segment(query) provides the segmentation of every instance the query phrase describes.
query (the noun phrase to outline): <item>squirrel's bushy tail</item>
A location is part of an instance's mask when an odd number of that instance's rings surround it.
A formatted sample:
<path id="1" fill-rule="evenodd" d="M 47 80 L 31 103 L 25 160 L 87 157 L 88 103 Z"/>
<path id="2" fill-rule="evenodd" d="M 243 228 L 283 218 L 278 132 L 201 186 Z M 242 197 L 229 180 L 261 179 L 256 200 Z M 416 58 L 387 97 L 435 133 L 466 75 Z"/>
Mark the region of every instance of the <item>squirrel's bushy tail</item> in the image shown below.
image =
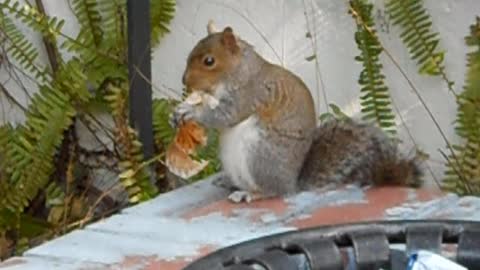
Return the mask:
<path id="1" fill-rule="evenodd" d="M 402 157 L 398 154 L 379 162 L 378 166 L 371 168 L 372 172 L 372 180 L 373 184 L 378 185 L 396 185 L 414 187 L 420 187 L 422 184 L 422 177 L 423 175 L 419 163 L 418 159 L 415 157 L 410 159 Z"/>
<path id="2" fill-rule="evenodd" d="M 422 183 L 422 171 L 420 167 L 420 158 L 416 156 L 412 158 L 403 157 L 398 151 L 397 144 L 380 129 L 371 125 L 349 120 L 330 120 L 317 128 L 312 145 L 305 161 L 299 177 L 299 187 L 302 189 L 322 186 L 331 183 L 354 183 L 380 185 L 398 185 L 414 187 L 419 187 Z"/>

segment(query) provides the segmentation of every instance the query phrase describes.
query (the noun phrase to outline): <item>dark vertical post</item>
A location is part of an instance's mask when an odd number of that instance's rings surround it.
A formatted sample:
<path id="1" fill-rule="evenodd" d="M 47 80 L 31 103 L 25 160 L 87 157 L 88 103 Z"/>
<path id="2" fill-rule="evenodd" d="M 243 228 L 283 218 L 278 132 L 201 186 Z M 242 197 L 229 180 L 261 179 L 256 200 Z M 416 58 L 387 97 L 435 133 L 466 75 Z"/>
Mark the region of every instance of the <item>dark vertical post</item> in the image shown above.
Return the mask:
<path id="1" fill-rule="evenodd" d="M 150 0 L 127 0 L 128 39 L 128 61 L 130 93 L 129 96 L 129 108 L 130 124 L 138 131 L 140 140 L 143 145 L 144 158 L 148 159 L 153 156 L 153 147 L 152 108 L 151 71 L 150 36 Z"/>

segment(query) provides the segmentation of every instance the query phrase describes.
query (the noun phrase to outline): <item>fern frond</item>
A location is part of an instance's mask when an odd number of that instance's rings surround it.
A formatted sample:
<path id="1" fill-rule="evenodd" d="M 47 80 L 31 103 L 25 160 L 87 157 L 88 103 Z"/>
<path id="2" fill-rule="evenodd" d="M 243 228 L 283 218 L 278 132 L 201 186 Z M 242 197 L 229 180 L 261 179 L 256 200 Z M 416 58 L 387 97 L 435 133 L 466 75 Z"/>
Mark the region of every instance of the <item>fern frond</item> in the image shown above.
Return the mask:
<path id="1" fill-rule="evenodd" d="M 164 153 L 170 143 L 173 139 L 175 134 L 175 130 L 169 124 L 169 116 L 172 111 L 174 107 L 178 102 L 174 100 L 162 99 L 153 99 L 153 121 L 154 141 L 156 150 Z M 160 191 L 162 192 L 170 190 L 174 186 L 167 178 L 165 173 L 167 169 L 164 163 L 160 162 L 155 165 L 156 170 L 156 174 L 158 178 L 158 183 L 160 187 Z"/>
<path id="2" fill-rule="evenodd" d="M 445 52 L 438 49 L 439 39 L 439 34 L 431 29 L 432 23 L 430 16 L 424 7 L 422 0 L 388 0 L 386 4 L 387 11 L 391 17 L 393 25 L 398 25 L 403 32 L 399 35 L 408 49 L 413 60 L 417 62 L 420 74 L 437 75 L 444 73 L 444 67 L 443 62 Z"/>
<path id="3" fill-rule="evenodd" d="M 176 0 L 151 0 L 150 3 L 151 39 L 151 48 L 155 48 L 159 44 L 160 40 L 163 36 L 165 34 L 169 32 L 168 25 L 173 18 L 175 13 Z"/>
<path id="4" fill-rule="evenodd" d="M 467 54 L 467 67 L 466 80 L 464 90 L 459 96 L 457 100 L 458 106 L 456 133 L 464 140 L 464 144 L 455 146 L 457 160 L 452 156 L 448 157 L 451 161 L 447 164 L 446 178 L 443 186 L 447 189 L 463 194 L 480 195 L 480 17 L 477 17 L 475 24 L 471 26 L 470 35 L 465 38 L 467 46 L 474 47 L 473 51 Z"/>
<path id="5" fill-rule="evenodd" d="M 128 76 L 127 66 L 126 26 L 126 1 L 116 0 L 76 0 L 78 5 L 77 17 L 87 17 L 88 23 L 84 23 L 85 33 L 79 33 L 75 42 L 67 40 L 62 46 L 70 51 L 76 52 L 82 61 L 89 81 L 95 89 L 103 90 L 102 85 L 107 81 L 126 81 Z M 99 93 L 102 95 L 106 93 Z"/>
<path id="6" fill-rule="evenodd" d="M 49 81 L 48 71 L 46 67 L 40 65 L 37 61 L 38 55 L 38 51 L 30 41 L 28 41 L 21 31 L 19 31 L 10 18 L 5 14 L 0 7 L 0 28 L 3 35 L 5 39 L 6 51 L 10 56 L 14 59 L 26 70 L 33 74 L 35 78 L 44 82 Z"/>
<path id="7" fill-rule="evenodd" d="M 89 43 L 100 41 L 98 29 L 93 32 L 85 31 L 81 32 L 77 40 L 63 34 L 62 29 L 64 21 L 54 17 L 49 17 L 42 14 L 35 8 L 28 4 L 22 5 L 11 0 L 0 2 L 0 9 L 7 10 L 14 16 L 34 30 L 39 32 L 50 41 L 56 44 L 57 36 L 62 36 L 65 40 L 61 47 L 66 49 L 70 52 L 75 52 L 84 64 L 83 69 L 89 73 L 87 77 L 91 79 L 90 83 L 97 87 L 107 78 L 111 77 L 115 79 L 119 77 L 123 79 L 126 78 L 126 66 L 124 61 L 120 59 L 114 54 L 110 53 L 103 43 L 99 48 L 93 46 Z M 94 29 L 98 27 L 98 12 L 92 11 L 95 6 L 89 5 L 89 10 Z M 80 17 L 85 16 L 85 11 L 82 13 L 81 7 L 78 6 L 76 12 Z M 93 35 L 87 38 L 87 32 Z M 84 0 L 90 3 L 92 0 Z"/>
<path id="8" fill-rule="evenodd" d="M 169 144 L 173 139 L 175 135 L 175 131 L 170 125 L 168 121 L 170 115 L 173 111 L 174 107 L 178 102 L 172 100 L 162 99 L 153 99 L 153 122 L 154 138 L 157 145 L 161 144 L 164 146 Z"/>
<path id="9" fill-rule="evenodd" d="M 88 90 L 87 81 L 87 76 L 81 61 L 76 58 L 72 58 L 71 60 L 64 64 L 62 66 L 56 74 L 56 78 L 51 84 L 53 88 L 58 89 L 67 94 L 69 98 L 75 106 L 80 106 L 88 102 L 92 97 L 91 93 Z M 55 96 L 51 95 L 47 97 L 47 101 L 55 102 Z"/>
<path id="10" fill-rule="evenodd" d="M 352 0 L 350 3 L 350 12 L 356 21 L 357 29 L 355 36 L 355 40 L 360 51 L 360 55 L 354 59 L 363 64 L 363 66 L 358 83 L 362 86 L 361 91 L 362 95 L 361 100 L 363 119 L 374 122 L 385 131 L 391 134 L 396 134 L 395 123 L 395 116 L 392 111 L 391 106 L 391 102 L 388 89 L 384 82 L 385 77 L 382 73 L 382 64 L 380 63 L 379 56 L 383 50 L 378 38 L 374 29 L 374 22 L 372 16 L 372 5 L 363 0 Z"/>
<path id="11" fill-rule="evenodd" d="M 53 181 L 45 188 L 46 201 L 45 202 L 47 207 L 58 206 L 56 205 L 61 205 L 64 203 L 65 193 L 62 189 L 58 184 L 57 182 Z"/>
<path id="12" fill-rule="evenodd" d="M 53 158 L 63 139 L 63 131 L 67 129 L 72 123 L 72 119 L 75 113 L 74 109 L 68 102 L 68 98 L 57 92 L 52 94 L 59 96 L 59 100 L 67 100 L 61 106 L 53 107 L 41 97 L 53 90 L 46 88 L 42 88 L 39 95 L 36 95 L 33 99 L 33 103 L 36 108 L 29 112 L 25 127 L 18 129 L 15 137 L 12 138 L 7 150 L 8 161 L 11 168 L 10 182 L 19 192 L 7 193 L 2 200 L 2 207 L 5 207 L 14 212 L 23 212 L 23 210 L 37 194 L 39 190 L 46 185 L 54 168 Z"/>
<path id="13" fill-rule="evenodd" d="M 12 134 L 13 130 L 9 123 L 4 125 L 0 126 L 0 170 L 1 172 L 1 168 L 2 160 L 3 160 L 2 156 L 5 151 Z"/>
<path id="14" fill-rule="evenodd" d="M 147 170 L 143 165 L 144 158 L 142 152 L 142 146 L 138 139 L 136 132 L 128 124 L 127 109 L 127 92 L 125 89 L 111 85 L 109 85 L 109 94 L 105 97 L 110 104 L 115 123 L 116 129 L 115 133 L 117 142 L 119 147 L 120 160 L 119 164 L 123 173 L 119 175 L 120 180 L 127 192 L 131 203 L 135 203 L 147 200 L 152 198 L 158 193 L 157 189 L 150 181 L 150 175 Z"/>
<path id="15" fill-rule="evenodd" d="M 332 103 L 330 103 L 329 106 L 332 111 L 332 113 L 328 112 L 326 112 L 320 115 L 319 118 L 319 119 L 322 123 L 331 119 L 341 120 L 340 121 L 351 119 L 350 118 L 350 117 L 343 112 L 338 106 Z"/>
<path id="16" fill-rule="evenodd" d="M 9 189 L 15 192 L 8 192 L 0 200 L 0 209 L 6 208 L 14 213 L 22 213 L 24 208 L 28 206 L 30 202 L 49 181 L 54 168 L 54 157 L 58 148 L 63 140 L 64 131 L 73 123 L 73 118 L 76 113 L 75 105 L 82 102 L 86 102 L 90 96 L 86 89 L 85 78 L 81 71 L 79 63 L 75 59 L 59 67 L 55 81 L 50 84 L 40 85 L 39 90 L 33 97 L 30 105 L 26 113 L 26 120 L 24 124 L 19 126 L 12 132 L 5 150 L 5 167 L 8 168 Z"/>
<path id="17" fill-rule="evenodd" d="M 139 202 L 156 196 L 157 189 L 150 181 L 150 173 L 146 168 L 137 134 L 128 124 L 126 100 L 128 93 L 124 84 L 127 80 L 126 5 L 124 0 L 72 0 L 74 12 L 81 26 L 80 33 L 75 39 L 62 33 L 63 20 L 45 15 L 29 4 L 19 0 L 1 0 L 0 5 L 0 25 L 8 53 L 27 70 L 32 72 L 39 81 L 39 90 L 33 97 L 26 113 L 26 121 L 14 128 L 8 126 L 0 127 L 0 232 L 6 228 L 15 230 L 16 235 L 30 237 L 37 233 L 25 210 L 41 192 L 45 192 L 51 220 L 57 220 L 58 214 L 64 212 L 73 217 L 74 206 L 61 204 L 62 199 L 67 195 L 51 180 L 55 170 L 55 160 L 66 130 L 71 127 L 77 114 L 81 114 L 97 92 L 91 90 L 113 89 L 106 98 L 111 107 L 117 128 L 115 142 L 118 147 L 121 158 L 120 166 L 124 172 L 118 177 L 127 191 L 131 202 Z M 14 25 L 13 17 L 57 46 L 57 36 L 66 39 L 62 46 L 74 54 L 70 61 L 59 63 L 59 67 L 53 78 L 50 71 L 37 63 L 38 51 Z M 154 1 L 151 5 L 157 7 L 152 13 L 152 34 L 156 43 L 167 30 L 166 24 L 172 19 L 174 1 Z M 37 227 L 51 229 L 51 224 L 45 222 Z M 97 95 L 96 98 L 102 99 L 104 95 Z M 106 87 L 111 84 L 118 87 Z"/>
<path id="18" fill-rule="evenodd" d="M 455 158 L 452 154 L 448 158 L 447 165 L 447 169 L 445 173 L 445 178 L 442 185 L 444 189 L 463 195 L 474 195 L 478 196 L 480 193 L 480 153 L 480 141 L 468 139 L 463 145 L 454 145 L 455 153 Z"/>
<path id="19" fill-rule="evenodd" d="M 102 48 L 114 54 L 125 63 L 127 58 L 127 28 L 126 5 L 126 1 L 118 0 L 98 0 L 98 8 L 103 15 L 102 18 L 102 27 L 104 34 Z"/>
<path id="20" fill-rule="evenodd" d="M 9 0 L 5 0 L 0 3 L 0 9 L 6 10 L 11 14 L 34 30 L 40 33 L 51 41 L 56 43 L 56 37 L 61 34 L 61 30 L 64 24 L 64 20 L 59 19 L 55 17 L 49 17 L 44 15 L 36 8 L 28 4 L 23 5 L 16 1 Z"/>
<path id="21" fill-rule="evenodd" d="M 80 30 L 78 36 L 76 40 L 84 45 L 88 47 L 98 48 L 102 41 L 103 32 L 101 28 L 102 17 L 101 16 L 97 6 L 97 0 L 73 0 L 72 3 L 74 12 L 80 25 Z"/>

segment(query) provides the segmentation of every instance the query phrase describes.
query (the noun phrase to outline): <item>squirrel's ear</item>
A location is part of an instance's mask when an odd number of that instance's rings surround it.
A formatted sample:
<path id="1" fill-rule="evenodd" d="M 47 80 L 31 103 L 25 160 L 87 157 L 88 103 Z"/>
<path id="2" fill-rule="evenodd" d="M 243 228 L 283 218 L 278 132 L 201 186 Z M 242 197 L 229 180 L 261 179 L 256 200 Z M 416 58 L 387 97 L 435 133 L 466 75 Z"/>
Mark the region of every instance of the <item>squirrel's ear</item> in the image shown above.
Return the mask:
<path id="1" fill-rule="evenodd" d="M 208 35 L 210 35 L 214 33 L 219 32 L 216 27 L 213 20 L 209 20 L 207 26 L 207 31 Z"/>
<path id="2" fill-rule="evenodd" d="M 239 48 L 237 42 L 237 37 L 234 35 L 233 30 L 231 27 L 227 27 L 223 30 L 222 37 L 222 42 L 224 45 L 226 47 L 232 51 L 233 53 L 237 52 Z"/>

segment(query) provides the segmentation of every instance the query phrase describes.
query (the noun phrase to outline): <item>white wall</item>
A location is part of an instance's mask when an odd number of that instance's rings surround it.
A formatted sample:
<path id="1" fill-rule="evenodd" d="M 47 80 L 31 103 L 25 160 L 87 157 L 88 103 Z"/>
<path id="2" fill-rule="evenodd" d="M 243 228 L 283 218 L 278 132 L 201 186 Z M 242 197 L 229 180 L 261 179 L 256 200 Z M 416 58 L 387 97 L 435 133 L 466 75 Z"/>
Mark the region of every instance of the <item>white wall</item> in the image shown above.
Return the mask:
<path id="1" fill-rule="evenodd" d="M 260 53 L 272 62 L 281 64 L 301 76 L 311 90 L 319 113 L 326 111 L 325 103 L 335 103 L 350 115 L 359 114 L 359 88 L 357 81 L 361 66 L 352 59 L 359 53 L 353 40 L 355 25 L 347 10 L 347 0 L 244 0 L 240 1 L 228 0 L 178 0 L 176 16 L 171 25 L 171 33 L 165 37 L 154 54 L 152 71 L 155 96 L 178 96 L 181 88 L 181 75 L 185 66 L 185 61 L 188 53 L 198 40 L 206 35 L 206 22 L 212 18 L 220 28 L 229 25 L 243 38 L 253 44 Z M 400 136 L 406 142 L 405 151 L 411 150 L 412 142 L 407 135 L 407 129 L 411 132 L 417 144 L 432 157 L 429 163 L 437 176 L 441 179 L 443 162 L 439 149 L 445 150 L 445 143 L 408 83 L 395 66 L 383 55 L 384 69 L 394 102 L 401 113 L 404 123 L 398 118 Z M 425 0 L 425 4 L 433 18 L 435 30 L 440 32 L 441 46 L 447 50 L 445 61 L 449 78 L 456 82 L 455 88 L 457 92 L 461 91 L 464 79 L 466 47 L 462 38 L 467 35 L 476 15 L 480 15 L 480 0 Z M 398 38 L 398 28 L 390 26 L 388 31 L 384 28 L 380 33 L 381 41 L 418 89 L 449 139 L 456 142 L 453 127 L 456 111 L 456 106 L 452 94 L 448 92 L 445 82 L 438 78 L 418 76 L 416 65 L 409 59 L 408 53 Z M 44 0 L 48 12 L 66 18 L 73 18 L 65 1 L 53 0 Z M 0 119 L 19 120 L 23 118 L 9 106 L 2 97 L 4 111 L 0 110 Z M 10 89 L 25 103 L 24 95 L 11 81 L 5 85 Z M 67 33 L 76 33 L 75 21 L 69 20 L 66 25 Z M 374 0 L 376 8 L 375 14 L 383 12 L 383 0 Z M 318 61 L 308 61 L 304 58 L 316 53 Z M 7 77 L 4 70 L 0 70 L 0 78 L 3 83 Z M 306 32 L 312 33 L 313 40 L 306 38 Z M 34 89 L 33 83 L 29 83 L 28 88 Z M 36 35 L 30 38 L 40 41 Z M 45 62 L 45 55 L 40 58 Z"/>

